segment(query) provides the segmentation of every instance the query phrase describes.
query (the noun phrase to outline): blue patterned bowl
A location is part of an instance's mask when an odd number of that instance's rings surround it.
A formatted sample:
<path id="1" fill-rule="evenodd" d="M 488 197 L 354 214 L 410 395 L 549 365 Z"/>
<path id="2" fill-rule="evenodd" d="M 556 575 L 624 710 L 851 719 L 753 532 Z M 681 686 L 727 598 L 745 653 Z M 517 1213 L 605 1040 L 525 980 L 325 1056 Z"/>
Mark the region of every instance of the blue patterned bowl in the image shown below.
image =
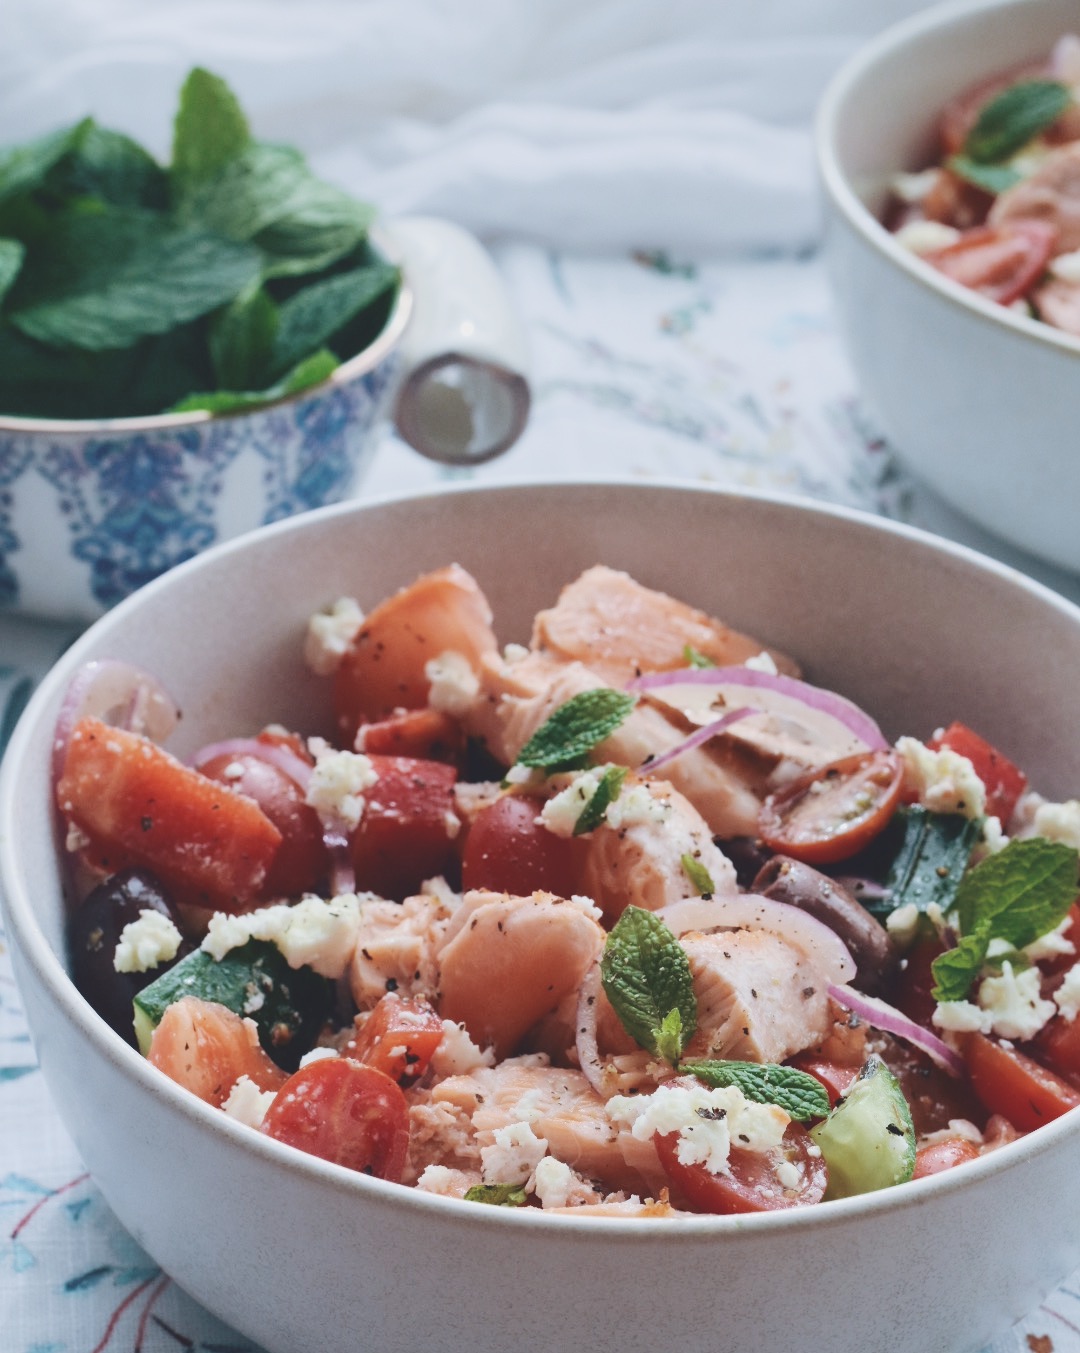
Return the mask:
<path id="1" fill-rule="evenodd" d="M 64 619 L 92 619 L 153 578 L 209 546 L 267 523 L 344 499 L 358 481 L 375 451 L 376 435 L 399 380 L 404 359 L 401 342 L 413 304 L 412 290 L 404 282 L 382 332 L 366 349 L 342 365 L 323 384 L 253 411 L 215 417 L 204 412 L 109 420 L 59 421 L 0 416 L 0 610 Z"/>

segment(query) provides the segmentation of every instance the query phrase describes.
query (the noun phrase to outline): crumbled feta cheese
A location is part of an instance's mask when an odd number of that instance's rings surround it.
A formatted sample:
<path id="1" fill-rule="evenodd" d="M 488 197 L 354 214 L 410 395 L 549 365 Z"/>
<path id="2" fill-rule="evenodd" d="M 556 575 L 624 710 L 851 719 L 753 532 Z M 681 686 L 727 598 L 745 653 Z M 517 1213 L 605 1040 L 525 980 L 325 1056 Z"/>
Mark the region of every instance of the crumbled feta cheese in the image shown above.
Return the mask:
<path id="1" fill-rule="evenodd" d="M 505 783 L 512 786 L 540 786 L 544 784 L 546 777 L 542 769 L 516 764 L 508 769 L 504 777 Z"/>
<path id="2" fill-rule="evenodd" d="M 639 782 L 623 788 L 617 798 L 607 809 L 606 818 L 610 826 L 615 829 L 649 823 L 664 824 L 672 815 L 672 806 L 661 787 Z"/>
<path id="3" fill-rule="evenodd" d="M 1033 834 L 1080 849 L 1080 801 L 1073 799 L 1060 803 L 1042 802 L 1035 808 L 1032 821 Z"/>
<path id="4" fill-rule="evenodd" d="M 587 896 L 576 894 L 568 899 L 569 903 L 591 919 L 600 922 L 603 917 L 603 911 Z"/>
<path id="5" fill-rule="evenodd" d="M 505 645 L 503 653 L 503 659 L 508 664 L 514 664 L 523 660 L 529 656 L 530 650 L 526 646 L 512 642 Z"/>
<path id="6" fill-rule="evenodd" d="M 886 918 L 886 929 L 902 947 L 907 947 L 914 939 L 918 931 L 920 919 L 920 910 L 914 902 L 908 902 L 892 910 Z"/>
<path id="7" fill-rule="evenodd" d="M 991 1016 L 977 1005 L 966 1000 L 938 1002 L 932 1015 L 932 1024 L 941 1030 L 951 1032 L 991 1032 L 992 1026 Z"/>
<path id="8" fill-rule="evenodd" d="M 263 1091 L 246 1074 L 242 1074 L 234 1084 L 222 1107 L 226 1114 L 236 1120 L 256 1129 L 260 1127 L 267 1111 L 276 1096 L 273 1090 Z"/>
<path id="9" fill-rule="evenodd" d="M 448 650 L 425 663 L 425 677 L 430 681 L 429 704 L 433 709 L 457 717 L 465 715 L 473 705 L 480 690 L 479 680 L 469 661 L 462 653 L 452 650 Z"/>
<path id="10" fill-rule="evenodd" d="M 780 674 L 772 655 L 765 650 L 747 659 L 743 665 L 748 669 L 761 672 L 774 676 Z"/>
<path id="11" fill-rule="evenodd" d="M 960 237 L 960 232 L 955 228 L 939 222 L 927 220 L 911 221 L 902 226 L 894 233 L 894 237 L 901 246 L 920 256 L 948 246 L 956 242 Z"/>
<path id="12" fill-rule="evenodd" d="M 485 1183 L 526 1184 L 530 1179 L 537 1165 L 546 1153 L 548 1144 L 545 1139 L 537 1137 L 527 1122 L 516 1122 L 495 1131 L 493 1144 L 480 1148 L 482 1176 Z"/>
<path id="13" fill-rule="evenodd" d="M 445 1166 L 432 1164 L 425 1167 L 416 1182 L 416 1188 L 439 1196 L 458 1197 L 461 1193 L 462 1172 Z"/>
<path id="14" fill-rule="evenodd" d="M 680 1134 L 675 1154 L 683 1164 L 702 1164 L 713 1173 L 725 1173 L 732 1141 L 737 1141 L 741 1149 L 764 1152 L 779 1146 L 791 1118 L 777 1106 L 748 1101 L 736 1086 L 709 1089 L 703 1085 L 668 1085 L 648 1095 L 616 1096 L 607 1101 L 606 1109 L 613 1122 L 628 1125 L 637 1140 L 649 1140 L 655 1135 Z"/>
<path id="15" fill-rule="evenodd" d="M 995 815 L 989 815 L 984 819 L 982 835 L 985 854 L 995 854 L 1002 850 L 1009 843 L 1009 838 L 1004 832 L 1001 822 Z"/>
<path id="16" fill-rule="evenodd" d="M 137 920 L 126 924 L 121 932 L 113 958 L 114 969 L 121 973 L 141 973 L 157 967 L 160 963 L 170 961 L 176 956 L 182 941 L 181 933 L 168 917 L 153 909 L 142 909 Z"/>
<path id="17" fill-rule="evenodd" d="M 533 1178 L 533 1192 L 544 1208 L 566 1207 L 570 1205 L 576 1195 L 580 1195 L 583 1188 L 583 1182 L 567 1164 L 547 1154 L 536 1165 Z"/>
<path id="18" fill-rule="evenodd" d="M 912 737 L 901 737 L 895 746 L 905 761 L 905 784 L 917 797 L 921 804 L 932 811 L 958 813 L 970 819 L 982 818 L 985 814 L 986 791 L 970 760 L 949 748 L 934 750 Z"/>
<path id="19" fill-rule="evenodd" d="M 305 802 L 315 809 L 325 826 L 342 826 L 347 831 L 355 830 L 360 820 L 364 807 L 363 792 L 376 782 L 377 776 L 371 759 L 363 753 L 332 750 L 324 744 L 315 747 L 316 761 L 305 796 Z"/>
<path id="20" fill-rule="evenodd" d="M 218 961 L 227 953 L 253 938 L 274 943 L 292 968 L 307 966 L 324 976 L 335 979 L 343 975 L 352 957 L 359 926 L 360 904 L 356 894 L 342 894 L 328 901 L 309 894 L 293 905 L 280 904 L 237 915 L 214 913 L 200 947 Z"/>
<path id="21" fill-rule="evenodd" d="M 554 782 L 566 785 L 545 803 L 539 819 L 544 826 L 556 836 L 567 838 L 573 837 L 575 826 L 581 813 L 597 791 L 605 771 L 605 767 L 593 767 L 575 776 L 566 783 L 567 776 L 551 777 Z"/>
<path id="22" fill-rule="evenodd" d="M 309 619 L 304 645 L 304 659 L 309 668 L 317 675 L 329 676 L 337 670 L 344 655 L 364 623 L 364 614 L 357 601 L 350 597 L 343 597 L 334 602 L 329 611 L 318 612 Z"/>
<path id="23" fill-rule="evenodd" d="M 918 172 L 902 172 L 893 176 L 890 186 L 896 197 L 903 202 L 913 205 L 921 203 L 936 185 L 939 171 L 934 167 Z"/>
<path id="24" fill-rule="evenodd" d="M 431 1059 L 431 1068 L 438 1079 L 456 1075 L 465 1075 L 481 1067 L 490 1067 L 495 1065 L 494 1051 L 490 1047 L 482 1049 L 474 1042 L 463 1024 L 443 1019 L 443 1036 Z"/>
<path id="25" fill-rule="evenodd" d="M 1058 926 L 1024 947 L 1022 952 L 1034 963 L 1047 959 L 1076 954 L 1076 947 L 1065 935 L 1071 924 L 1071 917 L 1066 916 Z"/>
<path id="26" fill-rule="evenodd" d="M 1080 249 L 1060 254 L 1050 260 L 1048 270 L 1053 276 L 1065 281 L 1074 282 L 1080 282 Z"/>
<path id="27" fill-rule="evenodd" d="M 1037 966 L 1015 972 L 1011 963 L 1007 960 L 1002 963 L 1002 975 L 983 978 L 978 991 L 978 1003 L 992 1018 L 992 1031 L 1000 1037 L 1008 1039 L 1025 1040 L 1034 1036 L 1055 1012 L 1055 1003 L 1040 996 L 1041 974 Z"/>
<path id="28" fill-rule="evenodd" d="M 1061 983 L 1054 993 L 1054 1000 L 1058 1009 L 1067 1022 L 1073 1022 L 1080 1011 L 1080 964 L 1075 964 L 1066 973 Z"/>
<path id="29" fill-rule="evenodd" d="M 298 1067 L 303 1068 L 316 1062 L 338 1058 L 340 1054 L 335 1048 L 327 1046 L 316 1046 L 303 1055 L 300 1059 Z"/>

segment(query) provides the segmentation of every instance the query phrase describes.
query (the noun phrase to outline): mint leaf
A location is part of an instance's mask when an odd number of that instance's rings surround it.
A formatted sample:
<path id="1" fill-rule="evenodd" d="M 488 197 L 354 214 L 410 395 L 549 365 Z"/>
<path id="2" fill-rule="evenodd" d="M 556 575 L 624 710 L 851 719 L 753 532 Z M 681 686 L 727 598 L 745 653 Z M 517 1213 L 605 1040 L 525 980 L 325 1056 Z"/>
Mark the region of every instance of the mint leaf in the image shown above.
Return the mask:
<path id="1" fill-rule="evenodd" d="M 829 1097 L 824 1087 L 815 1077 L 795 1068 L 778 1065 L 722 1060 L 685 1061 L 679 1065 L 680 1072 L 691 1074 L 714 1089 L 734 1085 L 741 1090 L 745 1098 L 759 1103 L 779 1105 L 793 1119 L 802 1122 L 827 1116 L 830 1109 Z"/>
<path id="2" fill-rule="evenodd" d="M 24 333 L 42 343 L 95 350 L 125 347 L 147 334 L 160 334 L 229 302 L 258 276 L 260 264 L 257 250 L 203 232 L 177 227 L 159 213 L 115 208 L 93 215 L 70 216 L 58 224 L 44 243 L 24 263 L 18 290 L 18 305 L 9 318 Z"/>
<path id="3" fill-rule="evenodd" d="M 174 124 L 171 175 L 174 198 L 182 198 L 196 186 L 214 178 L 245 149 L 251 139 L 250 127 L 237 99 L 223 79 L 202 68 L 196 67 L 190 71 L 180 90 L 179 105 Z"/>
<path id="4" fill-rule="evenodd" d="M 1006 160 L 1052 124 L 1072 104 L 1072 94 L 1068 87 L 1057 81 L 1036 79 L 1018 82 L 1005 90 L 984 106 L 966 139 L 963 148 L 965 155 L 975 162 L 985 164 Z"/>
<path id="5" fill-rule="evenodd" d="M 44 186 L 49 194 L 67 198 L 79 197 L 94 198 L 111 205 L 163 209 L 168 206 L 168 178 L 166 172 L 148 152 L 128 136 L 102 127 L 88 118 L 78 129 L 70 147 L 47 174 Z"/>
<path id="6" fill-rule="evenodd" d="M 17 277 L 22 266 L 26 251 L 25 247 L 19 240 L 0 238 L 0 304 Z"/>
<path id="7" fill-rule="evenodd" d="M 715 885 L 706 867 L 693 854 L 687 853 L 681 856 L 681 865 L 688 879 L 699 896 L 707 897 L 713 895 L 715 891 Z"/>
<path id="8" fill-rule="evenodd" d="M 715 662 L 700 652 L 692 645 L 688 643 L 684 646 L 683 653 L 684 661 L 687 667 L 695 669 L 704 669 L 717 666 Z"/>
<path id="9" fill-rule="evenodd" d="M 899 906 L 912 902 L 922 913 L 935 904 L 945 914 L 951 910 L 973 849 L 981 834 L 981 825 L 958 814 L 940 814 L 917 805 L 897 812 L 892 830 L 902 829 L 902 838 L 885 879 L 886 897 L 883 903 L 871 898 L 866 900 L 867 909 L 880 919 Z"/>
<path id="10" fill-rule="evenodd" d="M 635 696 L 610 688 L 602 687 L 579 693 L 557 708 L 526 744 L 517 757 L 518 764 L 548 770 L 571 768 L 622 724 L 636 704 Z"/>
<path id="11" fill-rule="evenodd" d="M 594 793 L 579 815 L 573 830 L 573 836 L 579 836 L 596 829 L 604 820 L 607 808 L 618 798 L 627 773 L 627 767 L 610 766 L 606 770 Z"/>
<path id="12" fill-rule="evenodd" d="M 268 382 L 273 347 L 279 324 L 278 308 L 263 287 L 257 284 L 250 287 L 213 317 L 209 331 L 209 346 L 217 383 L 225 390 L 255 389 Z"/>
<path id="13" fill-rule="evenodd" d="M 1039 837 L 1012 840 L 999 852 L 984 859 L 964 877 L 957 891 L 955 907 L 962 936 L 988 926 L 992 938 L 1000 938 L 1020 949 L 1054 928 L 1064 919 L 1078 893 L 1078 853 L 1074 848 Z"/>
<path id="14" fill-rule="evenodd" d="M 521 1206 L 526 1204 L 527 1196 L 524 1187 L 519 1184 L 496 1184 L 486 1185 L 482 1184 L 470 1187 L 463 1196 L 466 1201 L 498 1206 Z"/>
<path id="15" fill-rule="evenodd" d="M 0 150 L 0 202 L 39 187 L 49 172 L 78 142 L 85 129 L 92 124 L 92 119 L 85 119 L 74 126 L 46 134 L 20 146 Z"/>
<path id="16" fill-rule="evenodd" d="M 935 1001 L 942 1002 L 965 1000 L 984 963 L 991 935 L 988 923 L 972 933 L 961 937 L 955 946 L 932 960 L 931 969 L 935 984 L 931 993 Z"/>
<path id="17" fill-rule="evenodd" d="M 362 310 L 397 286 L 400 274 L 397 268 L 389 264 L 379 263 L 336 274 L 323 280 L 313 281 L 280 305 L 279 322 L 270 358 L 270 376 L 275 377 L 291 367 L 306 354 L 329 342 L 333 335 Z"/>
<path id="18" fill-rule="evenodd" d="M 954 155 L 947 160 L 946 167 L 959 177 L 979 188 L 994 195 L 1005 191 L 1021 180 L 1020 172 L 1006 165 L 982 164 L 965 155 Z"/>
<path id="19" fill-rule="evenodd" d="M 177 401 L 170 412 L 188 412 L 202 410 L 215 414 L 224 414 L 244 411 L 287 397 L 320 384 L 332 374 L 340 364 L 336 356 L 327 349 L 322 349 L 298 363 L 284 378 L 273 385 L 257 391 L 233 391 L 223 390 L 191 394 Z"/>
<path id="20" fill-rule="evenodd" d="M 607 939 L 600 963 L 601 983 L 624 1028 L 640 1047 L 675 1063 L 697 1026 L 697 1007 L 687 955 L 670 929 L 650 911 L 628 905 Z"/>

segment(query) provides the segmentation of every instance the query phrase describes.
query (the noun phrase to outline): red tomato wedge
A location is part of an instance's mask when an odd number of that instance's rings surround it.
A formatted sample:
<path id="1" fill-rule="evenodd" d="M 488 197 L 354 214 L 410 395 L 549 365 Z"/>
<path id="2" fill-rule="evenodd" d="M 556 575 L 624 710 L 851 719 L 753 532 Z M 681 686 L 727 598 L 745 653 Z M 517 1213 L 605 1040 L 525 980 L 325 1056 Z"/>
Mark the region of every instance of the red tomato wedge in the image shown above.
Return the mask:
<path id="1" fill-rule="evenodd" d="M 758 833 L 770 848 L 810 864 L 831 863 L 848 858 L 870 843 L 886 827 L 900 801 L 903 779 L 903 761 L 892 748 L 856 754 L 805 774 L 766 799 L 759 814 Z"/>
<path id="2" fill-rule="evenodd" d="M 94 863 L 110 872 L 137 865 L 150 870 L 164 885 L 173 901 L 234 912 L 257 902 L 282 840 L 282 834 L 256 803 L 189 768 L 144 737 L 108 726 L 94 718 L 84 718 L 74 727 L 56 793 L 60 813 L 89 839 L 88 855 Z"/>
<path id="3" fill-rule="evenodd" d="M 1057 239 L 1057 228 L 1039 220 L 1013 220 L 995 226 L 983 225 L 964 230 L 955 242 L 921 256 L 926 262 L 953 280 L 999 304 L 1008 305 L 1025 295 L 1042 276 L 1052 255 Z"/>
<path id="4" fill-rule="evenodd" d="M 1006 826 L 1013 813 L 1017 801 L 1028 785 L 1027 777 L 1005 756 L 966 725 L 958 721 L 952 723 L 929 740 L 927 745 L 934 750 L 946 748 L 969 759 L 986 789 L 987 798 L 986 809 L 988 814 L 996 817 Z"/>
<path id="5" fill-rule="evenodd" d="M 672 1185 L 673 1192 L 694 1211 L 725 1214 L 773 1211 L 820 1202 L 827 1186 L 827 1172 L 823 1157 L 813 1146 L 807 1130 L 797 1123 L 790 1123 L 784 1137 L 781 1154 L 798 1171 L 799 1181 L 795 1188 L 782 1187 L 775 1174 L 776 1160 L 772 1154 L 732 1148 L 729 1156 L 728 1173 L 714 1173 L 703 1164 L 686 1164 L 677 1158 L 679 1135 L 675 1133 L 657 1136 L 655 1142 L 660 1161 Z"/>
<path id="6" fill-rule="evenodd" d="M 425 1072 L 443 1036 L 442 1019 L 427 1002 L 418 998 L 404 998 L 389 991 L 375 1006 L 340 1049 L 342 1055 L 377 1068 L 398 1082 L 403 1076 L 418 1077 Z"/>
<path id="7" fill-rule="evenodd" d="M 287 1074 L 276 1065 L 261 1046 L 254 1023 L 241 1017 L 223 1005 L 194 996 L 186 996 L 167 1007 L 151 1038 L 147 1059 L 173 1080 L 209 1104 L 220 1107 L 241 1075 L 246 1075 L 263 1091 L 276 1090 L 287 1080 Z"/>
<path id="8" fill-rule="evenodd" d="M 361 821 L 353 835 L 351 849 L 357 886 L 398 900 L 416 891 L 425 879 L 448 873 L 458 861 L 454 839 L 459 824 L 454 809 L 453 789 L 458 775 L 454 767 L 441 762 L 411 758 L 372 755 L 370 759 L 378 779 L 364 792 L 365 805 Z"/>
<path id="9" fill-rule="evenodd" d="M 334 1163 L 372 1176 L 401 1182 L 409 1143 L 408 1105 L 398 1084 L 381 1070 L 345 1057 L 315 1061 L 286 1079 L 263 1119 L 262 1130 L 273 1138 Z"/>
<path id="10" fill-rule="evenodd" d="M 506 794 L 481 809 L 469 827 L 462 856 L 462 889 L 483 888 L 527 897 L 537 888 L 563 897 L 579 892 L 584 853 L 588 848 L 584 843 L 555 835 L 538 821 L 544 802 L 524 795 Z"/>
<path id="11" fill-rule="evenodd" d="M 983 1105 L 992 1113 L 1001 1115 L 1020 1131 L 1030 1131 L 1060 1116 L 1080 1103 L 1080 1091 L 1024 1053 L 979 1033 L 973 1033 L 965 1037 L 964 1054 L 972 1086 Z"/>

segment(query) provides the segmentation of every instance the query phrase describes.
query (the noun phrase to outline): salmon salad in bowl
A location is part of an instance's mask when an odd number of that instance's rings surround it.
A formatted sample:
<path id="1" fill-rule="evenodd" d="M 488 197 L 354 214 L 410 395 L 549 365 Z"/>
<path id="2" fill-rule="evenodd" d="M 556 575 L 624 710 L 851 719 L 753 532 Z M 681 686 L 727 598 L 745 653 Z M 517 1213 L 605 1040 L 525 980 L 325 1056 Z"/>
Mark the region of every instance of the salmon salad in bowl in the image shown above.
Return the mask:
<path id="1" fill-rule="evenodd" d="M 257 531 L 174 570 L 96 621 L 41 681 L 14 731 L 0 771 L 0 856 L 5 934 L 43 1073 L 62 1123 L 114 1215 L 175 1283 L 266 1353 L 374 1347 L 386 1353 L 575 1353 L 584 1339 L 649 1353 L 661 1321 L 673 1349 L 788 1351 L 792 1338 L 839 1353 L 979 1349 L 1029 1312 L 1080 1263 L 1080 1217 L 1071 1183 L 1076 1146 L 1076 804 L 1080 756 L 1068 716 L 1080 657 L 1080 610 L 1006 567 L 910 528 L 836 508 L 688 484 L 600 483 L 462 487 L 324 510 Z"/>
<path id="2" fill-rule="evenodd" d="M 278 723 L 236 730 L 179 761 L 163 745 L 177 708 L 164 683 L 128 664 L 94 661 L 74 674 L 57 726 L 55 798 L 77 902 L 68 925 L 74 979 L 86 998 L 164 1074 L 221 1111 L 278 1140 L 365 1174 L 477 1203 L 631 1218 L 781 1210 L 890 1187 L 976 1159 L 1080 1104 L 1079 805 L 1051 803 L 1029 788 L 1024 772 L 963 722 L 888 742 L 871 716 L 841 695 L 802 680 L 795 659 L 605 564 L 588 567 L 535 616 L 528 645 L 501 643 L 489 602 L 469 571 L 452 563 L 424 574 L 364 612 L 356 597 L 330 598 L 306 627 L 305 661 L 329 687 L 336 727 L 330 737 Z"/>

